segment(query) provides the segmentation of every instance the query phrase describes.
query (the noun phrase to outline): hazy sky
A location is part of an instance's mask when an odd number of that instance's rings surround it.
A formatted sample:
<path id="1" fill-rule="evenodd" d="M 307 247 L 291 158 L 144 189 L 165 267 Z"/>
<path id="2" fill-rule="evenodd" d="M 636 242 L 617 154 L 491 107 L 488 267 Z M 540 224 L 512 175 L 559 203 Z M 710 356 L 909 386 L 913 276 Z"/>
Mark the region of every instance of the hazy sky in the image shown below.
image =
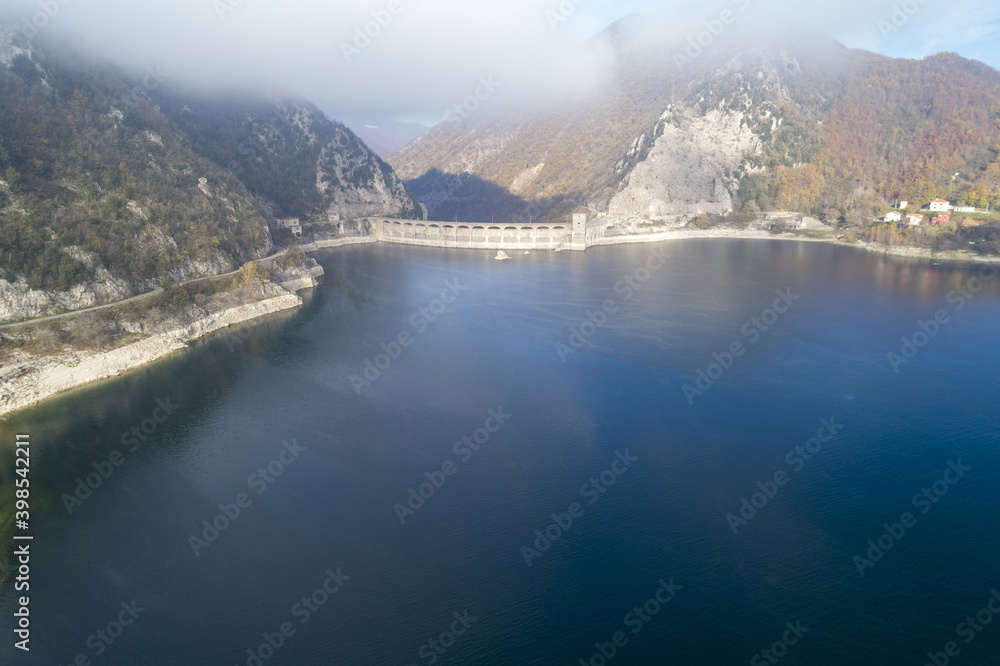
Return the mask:
<path id="1" fill-rule="evenodd" d="M 694 2 L 686 0 L 331 0 L 0 0 L 0 19 L 53 37 L 76 36 L 123 66 L 136 69 L 157 68 L 177 81 L 195 81 L 213 87 L 238 85 L 300 92 L 334 115 L 440 119 L 452 105 L 476 93 L 508 101 L 542 100 L 583 90 L 599 89 L 608 64 L 607 53 L 585 45 L 586 40 L 616 18 L 651 7 L 661 10 L 654 31 L 681 36 L 694 34 L 701 21 L 712 19 L 728 7 L 738 16 L 797 18 L 827 32 L 849 46 L 897 56 L 918 58 L 947 49 L 1000 68 L 1000 4 L 995 0 L 721 0 Z"/>

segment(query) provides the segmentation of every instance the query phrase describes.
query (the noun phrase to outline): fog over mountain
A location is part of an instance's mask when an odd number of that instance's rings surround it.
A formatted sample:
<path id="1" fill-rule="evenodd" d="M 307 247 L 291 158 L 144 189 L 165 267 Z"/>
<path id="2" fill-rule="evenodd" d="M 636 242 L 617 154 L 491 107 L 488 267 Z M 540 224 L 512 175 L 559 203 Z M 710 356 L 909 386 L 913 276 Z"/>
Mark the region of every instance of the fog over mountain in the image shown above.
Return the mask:
<path id="1" fill-rule="evenodd" d="M 663 11 L 624 17 L 587 43 L 594 49 L 614 52 L 613 76 L 602 84 L 601 94 L 535 113 L 512 113 L 497 119 L 480 110 L 478 97 L 388 159 L 434 219 L 488 222 L 494 219 L 559 219 L 582 206 L 600 215 L 644 217 L 666 224 L 685 224 L 692 216 L 741 214 L 747 220 L 757 211 L 802 211 L 831 223 L 859 224 L 878 218 L 897 199 L 925 205 L 937 196 L 986 208 L 994 199 L 999 125 L 996 100 L 1000 94 L 1000 71 L 949 52 L 914 61 L 851 49 L 801 22 L 774 21 L 748 0 L 740 0 L 721 10 L 690 38 L 684 30 L 662 31 L 667 22 Z"/>
<path id="2" fill-rule="evenodd" d="M 116 0 L 7 0 L 0 9 L 0 20 L 45 38 L 70 39 L 85 43 L 123 67 L 140 71 L 150 68 L 214 90 L 246 88 L 279 94 L 292 92 L 309 99 L 334 117 L 376 117 L 437 123 L 456 104 L 475 94 L 480 77 L 492 77 L 501 84 L 481 112 L 499 114 L 558 103 L 574 95 L 599 94 L 613 64 L 613 52 L 587 40 L 615 20 L 631 13 L 644 11 L 648 37 L 659 42 L 692 40 L 725 10 L 732 11 L 742 23 L 752 24 L 763 41 L 774 31 L 796 31 L 798 22 L 816 27 L 851 47 L 865 48 L 893 56 L 922 57 L 945 49 L 998 66 L 1000 58 L 994 39 L 1000 15 L 995 3 L 984 0 L 959 0 L 951 3 L 827 0 L 805 3 L 789 0 L 719 0 L 715 2 L 626 0 L 513 0 L 501 3 L 448 0 L 335 2 L 304 0 L 270 3 L 259 0 L 179 0 L 169 3 L 138 3 Z"/>

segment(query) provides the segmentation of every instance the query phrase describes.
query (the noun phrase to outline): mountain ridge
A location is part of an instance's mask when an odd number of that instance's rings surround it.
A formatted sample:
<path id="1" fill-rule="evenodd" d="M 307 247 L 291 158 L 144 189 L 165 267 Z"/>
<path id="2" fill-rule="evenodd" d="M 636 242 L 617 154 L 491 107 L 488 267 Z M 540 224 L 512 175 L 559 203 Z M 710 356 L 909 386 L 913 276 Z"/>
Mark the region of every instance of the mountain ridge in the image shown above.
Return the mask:
<path id="1" fill-rule="evenodd" d="M 732 28 L 727 37 L 683 68 L 673 62 L 684 43 L 668 43 L 649 48 L 629 43 L 643 21 L 633 18 L 617 22 L 596 39 L 616 47 L 615 80 L 598 99 L 526 119 L 501 121 L 474 119 L 461 125 L 438 125 L 388 160 L 409 183 L 420 182 L 421 191 L 437 191 L 430 211 L 450 204 L 440 193 L 464 173 L 524 199 L 527 205 L 547 201 L 551 215 L 563 215 L 571 207 L 583 205 L 594 211 L 665 217 L 744 210 L 795 210 L 835 220 L 857 222 L 875 217 L 898 198 L 923 203 L 940 196 L 985 205 L 996 198 L 990 190 L 1000 151 L 1000 110 L 993 101 L 1000 95 L 1000 73 L 984 64 L 944 52 L 920 61 L 895 59 L 847 47 L 807 29 L 790 39 L 761 44 L 749 29 Z M 719 160 L 719 139 L 740 147 Z M 666 154 L 690 163 L 666 171 Z M 736 128 L 722 137 L 717 131 L 721 126 Z M 659 154 L 660 168 L 645 163 Z M 441 174 L 430 184 L 426 174 Z"/>
<path id="2" fill-rule="evenodd" d="M 227 102 L 183 91 L 157 68 L 134 76 L 72 47 L 25 39 L 15 28 L 0 27 L 0 204 L 0 320 L 9 321 L 112 302 L 152 289 L 161 283 L 226 273 L 272 252 L 279 217 L 298 217 L 306 221 L 374 214 L 417 216 L 419 210 L 406 188 L 390 167 L 344 126 L 327 118 L 306 100 L 257 97 Z M 187 117 L 200 110 L 201 126 Z M 267 117 L 282 118 L 271 126 Z"/>

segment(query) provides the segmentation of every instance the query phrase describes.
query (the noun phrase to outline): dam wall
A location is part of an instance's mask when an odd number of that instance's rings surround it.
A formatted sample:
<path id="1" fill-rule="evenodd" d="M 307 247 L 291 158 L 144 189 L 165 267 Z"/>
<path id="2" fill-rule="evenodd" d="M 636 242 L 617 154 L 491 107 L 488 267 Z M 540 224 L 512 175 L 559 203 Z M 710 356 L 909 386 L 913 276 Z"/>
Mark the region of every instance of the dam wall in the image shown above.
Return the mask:
<path id="1" fill-rule="evenodd" d="M 376 238 L 381 241 L 403 244 L 462 249 L 511 250 L 586 250 L 587 244 L 586 215 L 575 215 L 571 224 L 487 224 L 410 220 L 378 217 L 365 220 L 375 229 Z"/>

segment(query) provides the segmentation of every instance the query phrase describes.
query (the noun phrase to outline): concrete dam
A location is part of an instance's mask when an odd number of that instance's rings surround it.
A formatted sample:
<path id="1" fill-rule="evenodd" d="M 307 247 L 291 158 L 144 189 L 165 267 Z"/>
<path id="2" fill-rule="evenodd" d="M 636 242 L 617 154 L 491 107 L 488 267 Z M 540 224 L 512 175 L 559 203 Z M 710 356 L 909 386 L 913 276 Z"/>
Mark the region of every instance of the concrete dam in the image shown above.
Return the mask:
<path id="1" fill-rule="evenodd" d="M 374 227 L 377 240 L 403 244 L 464 249 L 511 250 L 585 250 L 596 239 L 588 238 L 587 216 L 582 214 L 573 215 L 571 224 L 488 224 L 411 220 L 380 217 L 365 220 Z M 591 232 L 597 237 L 599 229 Z"/>

